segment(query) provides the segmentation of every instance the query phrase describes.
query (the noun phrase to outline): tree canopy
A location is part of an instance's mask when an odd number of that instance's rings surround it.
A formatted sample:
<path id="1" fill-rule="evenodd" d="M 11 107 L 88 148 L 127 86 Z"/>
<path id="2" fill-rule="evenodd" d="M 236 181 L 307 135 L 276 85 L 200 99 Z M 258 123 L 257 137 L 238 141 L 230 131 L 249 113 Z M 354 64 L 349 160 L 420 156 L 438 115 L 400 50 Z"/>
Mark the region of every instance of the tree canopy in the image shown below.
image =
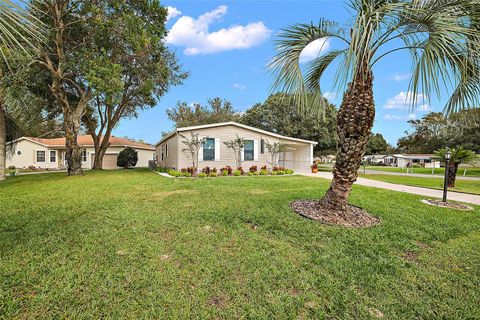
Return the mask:
<path id="1" fill-rule="evenodd" d="M 429 113 L 420 119 L 408 121 L 411 127 L 411 132 L 406 132 L 406 136 L 400 138 L 397 144 L 398 149 L 403 152 L 414 153 L 432 153 L 437 150 L 447 147 L 453 148 L 458 146 L 462 146 L 475 152 L 480 153 L 480 109 L 471 109 L 452 114 L 449 118 L 440 113 Z"/>
<path id="2" fill-rule="evenodd" d="M 385 153 L 389 149 L 389 145 L 381 133 L 377 133 L 373 134 L 373 132 L 370 136 L 365 153 L 366 154 L 378 154 Z"/>
<path id="3" fill-rule="evenodd" d="M 208 104 L 205 107 L 198 103 L 190 104 L 186 102 L 178 102 L 176 106 L 167 110 L 167 115 L 170 120 L 174 122 L 176 128 L 224 122 L 233 121 L 239 121 L 240 117 L 239 113 L 235 111 L 232 105 L 229 101 L 217 97 L 208 100 Z"/>
<path id="4" fill-rule="evenodd" d="M 332 104 L 327 103 L 323 116 L 313 115 L 306 113 L 300 111 L 294 99 L 290 96 L 285 94 L 278 93 L 272 95 L 263 103 L 258 103 L 244 113 L 240 121 L 244 124 L 287 136 L 310 140 L 319 142 L 314 149 L 317 152 L 328 151 L 335 154 L 336 134 L 336 118 L 337 112 L 335 108 Z"/>

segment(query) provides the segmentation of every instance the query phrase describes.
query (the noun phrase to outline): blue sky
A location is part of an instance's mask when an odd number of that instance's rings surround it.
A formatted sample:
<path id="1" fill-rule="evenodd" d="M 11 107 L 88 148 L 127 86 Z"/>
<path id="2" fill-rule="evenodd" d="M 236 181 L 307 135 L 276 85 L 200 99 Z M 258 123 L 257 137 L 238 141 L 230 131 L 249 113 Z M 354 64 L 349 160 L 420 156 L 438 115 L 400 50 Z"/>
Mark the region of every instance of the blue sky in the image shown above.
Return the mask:
<path id="1" fill-rule="evenodd" d="M 243 111 L 258 102 L 263 102 L 271 93 L 272 75 L 264 68 L 275 53 L 273 41 L 281 28 L 296 23 L 317 23 L 321 17 L 344 23 L 350 19 L 349 10 L 343 1 L 210 1 L 195 0 L 197 1 L 162 1 L 164 5 L 169 7 L 170 16 L 167 25 L 170 32 L 167 41 L 171 50 L 175 51 L 184 70 L 190 72 L 190 77 L 180 86 L 172 88 L 158 103 L 156 107 L 142 112 L 137 119 L 124 119 L 113 133 L 117 136 L 126 136 L 154 143 L 160 139 L 162 131 L 170 131 L 174 125 L 166 118 L 166 109 L 175 106 L 178 101 L 197 102 L 205 105 L 208 98 L 221 97 L 232 102 L 236 110 Z M 376 105 L 376 117 L 373 131 L 382 133 L 389 143 L 396 144 L 397 139 L 409 128 L 407 121 L 412 118 L 420 118 L 429 110 L 440 111 L 444 107 L 440 100 L 422 101 L 422 94 L 414 112 L 406 102 L 412 96 L 408 94 L 409 75 L 411 66 L 408 55 L 401 53 L 388 56 L 375 67 L 374 93 Z M 342 92 L 334 92 L 332 86 L 334 68 L 321 80 L 322 89 L 331 102 L 339 106 Z M 303 60 L 307 61 L 318 53 L 319 43 L 310 46 L 304 53 Z M 334 47 L 335 43 L 331 42 L 329 47 Z"/>

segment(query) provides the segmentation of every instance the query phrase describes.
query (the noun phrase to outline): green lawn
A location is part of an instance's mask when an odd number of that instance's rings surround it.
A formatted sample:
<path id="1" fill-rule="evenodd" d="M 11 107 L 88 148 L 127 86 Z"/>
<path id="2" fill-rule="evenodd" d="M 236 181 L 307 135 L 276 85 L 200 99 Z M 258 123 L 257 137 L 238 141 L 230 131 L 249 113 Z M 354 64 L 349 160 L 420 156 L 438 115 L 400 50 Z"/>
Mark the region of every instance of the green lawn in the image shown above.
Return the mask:
<path id="1" fill-rule="evenodd" d="M 469 212 L 437 208 L 420 203 L 421 197 L 354 185 L 351 202 L 382 218 L 381 226 L 365 229 L 352 229 L 326 226 L 300 217 L 288 208 L 288 203 L 294 199 L 320 197 L 328 187 L 328 180 L 303 176 L 185 179 L 169 179 L 145 170 L 124 171 L 87 172 L 85 177 L 65 177 L 65 173 L 57 173 L 7 178 L 0 186 L 0 318 L 133 318 L 238 318 L 287 319 L 301 318 L 330 319 L 366 319 L 383 314 L 385 319 L 475 319 L 480 313 L 480 206 Z"/>
<path id="2" fill-rule="evenodd" d="M 463 176 L 465 169 L 466 171 L 465 176 L 474 177 L 480 177 L 480 167 L 460 167 L 458 171 L 458 176 Z M 367 166 L 366 169 L 369 170 L 382 171 L 387 172 L 391 172 L 406 173 L 406 168 L 391 167 L 373 166 Z M 409 168 L 410 171 L 413 170 L 413 173 L 420 174 L 432 174 L 432 168 Z M 442 168 L 434 168 L 434 174 L 439 175 L 444 175 L 446 169 Z M 359 172 L 363 172 L 363 167 L 361 167 Z"/>
<path id="3" fill-rule="evenodd" d="M 426 178 L 410 176 L 382 175 L 383 174 L 360 174 L 360 176 L 365 178 L 387 182 L 397 184 L 430 188 L 435 189 L 443 190 L 444 180 L 442 177 L 434 178 Z M 455 188 L 451 188 L 448 190 L 453 191 L 462 192 L 476 194 L 480 194 L 480 180 L 461 180 L 457 179 L 455 184 Z"/>

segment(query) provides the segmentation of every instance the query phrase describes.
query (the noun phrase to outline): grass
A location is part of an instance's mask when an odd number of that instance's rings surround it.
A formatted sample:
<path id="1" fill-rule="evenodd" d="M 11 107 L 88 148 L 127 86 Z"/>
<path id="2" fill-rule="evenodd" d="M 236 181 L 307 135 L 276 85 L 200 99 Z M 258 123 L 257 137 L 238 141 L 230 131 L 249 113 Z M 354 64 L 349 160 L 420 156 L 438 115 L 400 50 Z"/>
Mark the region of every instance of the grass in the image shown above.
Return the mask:
<path id="1" fill-rule="evenodd" d="M 411 186 L 424 187 L 434 189 L 443 190 L 444 180 L 442 177 L 423 178 L 421 177 L 393 175 L 371 174 L 362 174 L 359 176 L 366 178 L 386 182 Z M 450 191 L 463 192 L 465 193 L 478 194 L 480 195 L 480 180 L 463 180 L 457 179 L 455 184 L 455 188 L 449 188 Z"/>
<path id="2" fill-rule="evenodd" d="M 382 219 L 381 226 L 365 229 L 352 229 L 326 226 L 300 217 L 287 208 L 290 201 L 303 198 L 318 198 L 328 189 L 328 180 L 303 176 L 185 179 L 169 179 L 145 170 L 123 171 L 87 172 L 85 177 L 67 177 L 62 173 L 12 177 L 0 185 L 0 318 L 244 318 L 281 319 L 304 318 L 368 319 L 383 314 L 386 319 L 476 318 L 480 313 L 480 250 L 480 208 L 467 212 L 422 205 L 418 196 L 355 186 L 350 201 Z"/>
<path id="3" fill-rule="evenodd" d="M 463 176 L 464 170 L 466 170 L 465 176 L 472 177 L 480 177 L 480 167 L 460 167 L 458 171 L 458 176 Z M 391 167 L 373 166 L 367 166 L 366 169 L 369 170 L 381 171 L 385 172 L 389 172 L 406 173 L 406 168 Z M 413 174 L 432 174 L 432 168 L 409 168 L 409 170 L 413 170 Z M 445 168 L 434 168 L 434 174 L 439 175 L 444 175 L 445 171 Z M 363 167 L 361 167 L 360 170 L 362 173 Z"/>

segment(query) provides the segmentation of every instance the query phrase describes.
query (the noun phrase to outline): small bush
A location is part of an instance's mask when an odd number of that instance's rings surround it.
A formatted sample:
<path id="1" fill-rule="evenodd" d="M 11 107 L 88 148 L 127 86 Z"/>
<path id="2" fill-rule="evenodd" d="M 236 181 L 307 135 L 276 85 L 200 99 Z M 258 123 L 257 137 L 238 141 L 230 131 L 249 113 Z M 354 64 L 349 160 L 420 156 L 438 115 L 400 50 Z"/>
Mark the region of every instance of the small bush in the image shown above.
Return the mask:
<path id="1" fill-rule="evenodd" d="M 192 177 L 192 174 L 188 172 L 182 172 L 182 175 L 180 176 L 187 177 Z"/>
<path id="2" fill-rule="evenodd" d="M 257 176 L 261 173 L 258 171 L 256 171 L 252 173 L 254 176 Z"/>
<path id="3" fill-rule="evenodd" d="M 261 167 L 261 171 L 264 170 L 264 171 L 268 171 L 267 168 L 267 166 L 265 165 Z"/>
<path id="4" fill-rule="evenodd" d="M 126 147 L 126 148 L 122 150 L 119 154 L 117 158 L 117 166 L 120 167 L 127 169 L 131 167 L 135 167 L 138 161 L 138 153 L 137 151 L 130 147 Z"/>
<path id="5" fill-rule="evenodd" d="M 169 168 L 159 166 L 155 168 L 155 171 L 163 173 L 166 173 L 168 169 Z"/>
<path id="6" fill-rule="evenodd" d="M 211 171 L 209 175 L 211 177 L 217 177 L 218 176 L 216 171 Z"/>
<path id="7" fill-rule="evenodd" d="M 229 166 L 227 166 L 225 167 L 221 169 L 222 173 L 224 172 L 222 171 L 227 171 L 227 175 L 231 175 L 233 171 L 233 169 Z"/>
<path id="8" fill-rule="evenodd" d="M 285 171 L 283 170 L 279 170 L 275 172 L 279 175 L 284 175 L 285 173 Z"/>
<path id="9" fill-rule="evenodd" d="M 169 169 L 168 168 L 167 173 L 170 175 L 174 177 L 178 177 L 182 176 L 182 172 L 174 170 L 175 169 Z"/>
<path id="10" fill-rule="evenodd" d="M 209 175 L 211 171 L 211 170 L 207 165 L 206 167 L 202 169 L 202 173 L 206 173 L 204 174 Z"/>
<path id="11" fill-rule="evenodd" d="M 207 177 L 207 174 L 203 172 L 199 173 L 198 176 L 199 178 L 203 178 Z"/>
<path id="12" fill-rule="evenodd" d="M 34 165 L 29 165 L 28 168 L 29 170 L 34 171 L 37 169 Z"/>
<path id="13" fill-rule="evenodd" d="M 239 170 L 235 170 L 233 173 L 234 176 L 241 176 L 242 174 L 243 173 Z"/>
<path id="14" fill-rule="evenodd" d="M 278 175 L 278 171 L 273 171 L 272 170 L 271 175 Z"/>
<path id="15" fill-rule="evenodd" d="M 17 168 L 13 165 L 9 166 L 8 167 L 9 170 L 13 170 Z"/>
<path id="16" fill-rule="evenodd" d="M 242 167 L 238 167 L 237 170 L 238 171 L 242 172 L 241 173 L 241 175 L 244 175 L 245 173 Z"/>
<path id="17" fill-rule="evenodd" d="M 229 175 L 228 170 L 225 170 L 225 169 L 221 171 L 222 176 L 228 176 Z"/>
<path id="18" fill-rule="evenodd" d="M 268 175 L 269 173 L 266 169 L 262 169 L 259 173 L 261 175 Z"/>
<path id="19" fill-rule="evenodd" d="M 253 176 L 254 174 L 254 172 L 250 172 L 250 171 L 246 174 L 249 176 Z"/>
<path id="20" fill-rule="evenodd" d="M 286 169 L 285 172 L 287 174 L 293 174 L 294 172 L 294 170 L 290 169 Z"/>
<path id="21" fill-rule="evenodd" d="M 257 172 L 257 167 L 258 166 L 254 165 L 249 168 L 249 172 L 254 173 L 252 172 Z"/>

